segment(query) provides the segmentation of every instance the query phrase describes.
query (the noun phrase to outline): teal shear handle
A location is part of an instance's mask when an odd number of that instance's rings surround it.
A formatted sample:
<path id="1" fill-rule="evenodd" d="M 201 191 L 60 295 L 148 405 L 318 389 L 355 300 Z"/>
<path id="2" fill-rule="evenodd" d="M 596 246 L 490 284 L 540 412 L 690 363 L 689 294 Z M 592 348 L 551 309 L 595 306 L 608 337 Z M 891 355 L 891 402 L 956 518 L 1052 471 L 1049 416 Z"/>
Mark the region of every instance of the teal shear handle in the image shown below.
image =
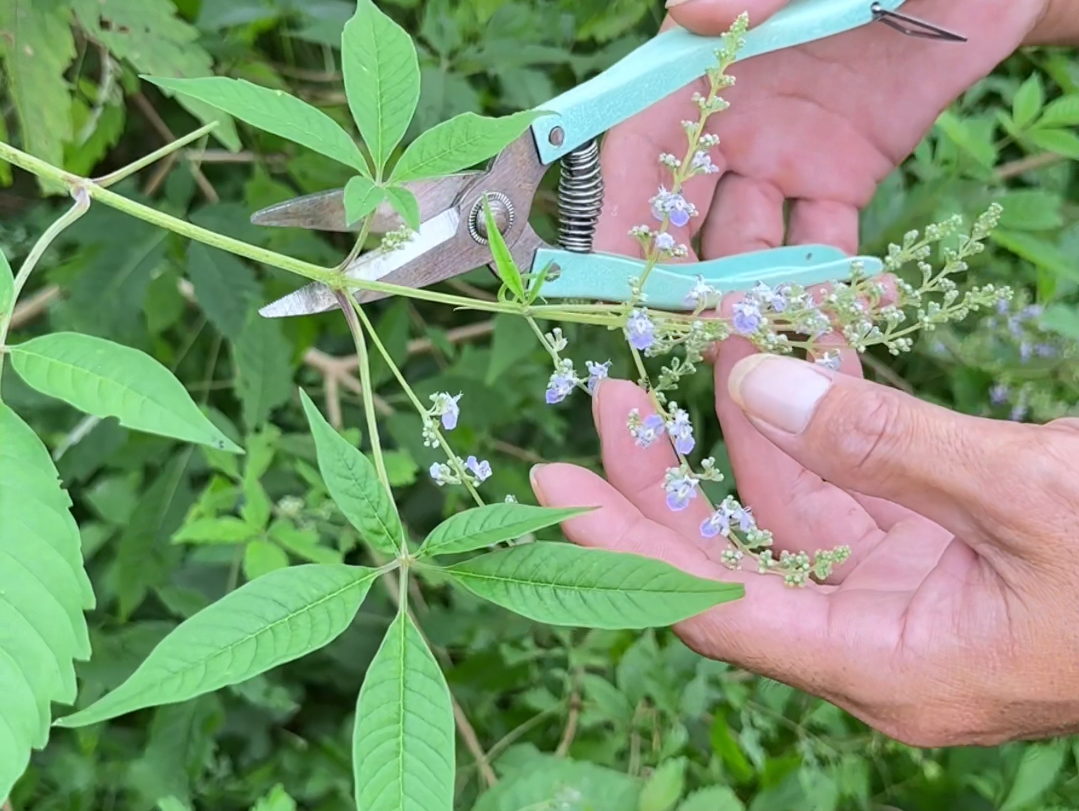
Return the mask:
<path id="1" fill-rule="evenodd" d="M 648 275 L 644 289 L 648 306 L 671 311 L 692 311 L 696 305 L 689 296 L 699 279 L 722 294 L 746 291 L 761 283 L 774 287 L 784 284 L 806 287 L 850 278 L 854 263 L 860 263 L 862 273 L 873 276 L 883 272 L 883 263 L 876 257 L 851 257 L 835 247 L 821 245 L 780 247 L 697 263 L 680 263 L 655 266 Z M 540 293 L 546 299 L 578 299 L 625 302 L 630 298 L 630 278 L 641 275 L 642 267 L 640 260 L 609 254 L 575 254 L 555 249 L 540 249 L 533 267 L 537 271 L 555 265 L 559 268 L 559 276 L 546 280 Z"/>
<path id="2" fill-rule="evenodd" d="M 542 105 L 543 115 L 531 126 L 542 162 L 549 165 L 628 118 L 639 113 L 702 76 L 715 64 L 719 38 L 695 35 L 677 27 L 664 33 L 635 50 L 599 75 Z M 905 0 L 793 0 L 787 6 L 746 34 L 744 47 L 739 51 L 739 60 L 800 45 L 842 33 L 873 22 L 880 11 L 896 11 Z"/>

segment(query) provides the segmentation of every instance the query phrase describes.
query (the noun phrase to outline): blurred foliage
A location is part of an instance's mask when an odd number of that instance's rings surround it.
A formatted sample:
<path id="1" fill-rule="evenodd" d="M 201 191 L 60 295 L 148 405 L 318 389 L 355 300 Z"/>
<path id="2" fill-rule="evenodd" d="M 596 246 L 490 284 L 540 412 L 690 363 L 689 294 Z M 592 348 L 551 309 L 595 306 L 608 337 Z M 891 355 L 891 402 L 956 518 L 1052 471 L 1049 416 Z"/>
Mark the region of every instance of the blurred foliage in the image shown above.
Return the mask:
<path id="1" fill-rule="evenodd" d="M 95 422 L 4 377 L 4 400 L 33 419 L 74 498 L 86 560 L 100 600 L 91 618 L 95 658 L 80 668 L 82 706 L 118 685 L 172 627 L 243 580 L 298 561 L 362 561 L 358 538 L 322 489 L 296 393 L 301 385 L 360 441 L 363 422 L 345 327 L 334 315 L 279 322 L 252 318 L 254 305 L 290 291 L 294 281 L 97 206 L 49 251 L 32 283 L 15 331 L 17 339 L 69 328 L 137 345 L 173 370 L 228 435 L 251 450 L 242 459 L 127 431 L 112 421 Z M 1079 807 L 1079 744 L 1069 741 L 921 752 L 889 741 L 825 702 L 695 655 L 669 633 L 572 632 L 540 626 L 466 597 L 430 589 L 418 614 L 426 632 L 452 663 L 446 676 L 501 779 L 489 793 L 467 748 L 459 745 L 458 808 L 475 810 L 766 811 L 853 809 L 1058 809 Z M 971 272 L 974 282 L 1004 282 L 1024 292 L 1012 311 L 924 336 L 910 357 L 869 356 L 868 375 L 962 412 L 1041 421 L 1079 412 L 1079 185 L 1074 160 L 1079 158 L 1079 62 L 1069 50 L 1018 53 L 955 104 L 864 213 L 864 251 L 880 253 L 907 230 L 1000 200 L 1006 209 L 1002 232 Z M 0 135 L 75 172 L 102 174 L 217 115 L 196 105 L 184 107 L 137 80 L 140 72 L 192 76 L 215 72 L 288 89 L 346 121 L 336 45 L 354 4 L 336 0 L 0 0 L 0 49 L 7 78 Z M 219 694 L 133 714 L 90 729 L 56 731 L 10 799 L 14 809 L 342 809 L 351 807 L 349 734 L 355 691 L 393 612 L 389 595 L 375 589 L 347 633 L 323 651 Z M 656 31 L 662 7 L 651 0 L 398 0 L 384 5 L 418 40 L 423 96 L 411 136 L 460 111 L 506 113 L 538 104 L 617 60 Z M 555 410 L 543 404 L 548 362 L 523 323 L 393 299 L 370 307 L 382 338 L 422 398 L 437 390 L 464 392 L 459 440 L 495 463 L 489 499 L 530 498 L 528 467 L 541 460 L 568 460 L 600 469 L 587 401 Z M 225 120 L 205 150 L 145 171 L 120 191 L 200 224 L 313 262 L 334 263 L 350 248 L 343 236 L 254 228 L 249 212 L 294 195 L 343 185 L 347 168 Z M 401 515 L 417 535 L 462 506 L 461 494 L 439 490 L 422 473 L 435 459 L 384 363 L 375 365 L 374 378 Z M 31 179 L 0 166 L 0 246 L 15 264 L 59 209 Z M 680 398 L 699 427 L 703 449 L 725 460 L 707 376 L 699 375 Z M 593 331 L 588 356 L 622 358 L 620 338 Z M 553 234 L 552 176 L 537 204 L 535 226 Z M 491 274 L 479 269 L 461 281 L 486 295 L 494 292 Z"/>

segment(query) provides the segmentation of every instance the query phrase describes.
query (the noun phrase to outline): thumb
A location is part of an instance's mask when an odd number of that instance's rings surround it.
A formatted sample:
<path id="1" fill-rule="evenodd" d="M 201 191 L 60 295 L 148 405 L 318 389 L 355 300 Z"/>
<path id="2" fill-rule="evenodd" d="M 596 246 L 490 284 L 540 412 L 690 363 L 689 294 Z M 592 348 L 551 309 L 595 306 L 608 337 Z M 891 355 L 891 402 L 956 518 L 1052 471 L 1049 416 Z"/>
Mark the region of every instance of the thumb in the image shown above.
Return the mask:
<path id="1" fill-rule="evenodd" d="M 760 354 L 745 358 L 732 368 L 728 382 L 729 394 L 763 435 L 810 471 L 841 488 L 900 504 L 930 519 L 974 545 L 992 543 L 1022 557 L 1042 556 L 1048 518 L 1079 511 L 1079 487 L 1068 488 L 1061 480 L 1079 478 L 1079 432 L 964 416 L 883 386 L 789 357 Z"/>
<path id="2" fill-rule="evenodd" d="M 778 10 L 789 4 L 790 0 L 668 0 L 666 6 L 671 19 L 679 25 L 694 33 L 707 36 L 717 36 L 726 32 L 741 13 L 746 12 L 749 18 L 750 26 L 754 27 L 773 15 Z"/>

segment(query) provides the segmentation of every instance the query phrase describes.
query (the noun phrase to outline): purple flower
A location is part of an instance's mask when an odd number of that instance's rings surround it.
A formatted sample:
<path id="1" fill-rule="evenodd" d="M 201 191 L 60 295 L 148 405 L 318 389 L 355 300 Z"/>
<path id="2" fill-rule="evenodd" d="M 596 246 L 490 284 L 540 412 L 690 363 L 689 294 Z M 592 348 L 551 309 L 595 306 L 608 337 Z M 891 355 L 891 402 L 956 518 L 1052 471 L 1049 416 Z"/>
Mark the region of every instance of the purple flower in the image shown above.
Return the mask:
<path id="1" fill-rule="evenodd" d="M 636 438 L 636 443 L 639 447 L 646 448 L 655 442 L 663 432 L 665 428 L 665 424 L 663 418 L 657 414 L 651 414 L 642 421 L 638 426 L 631 428 L 631 434 Z"/>
<path id="2" fill-rule="evenodd" d="M 815 360 L 815 364 L 838 372 L 841 367 L 842 361 L 841 353 L 837 350 L 829 350 Z"/>
<path id="3" fill-rule="evenodd" d="M 755 528 L 756 524 L 750 508 L 744 507 L 732 498 L 728 496 L 711 516 L 702 523 L 700 529 L 701 535 L 706 538 L 713 538 L 719 535 L 728 536 L 731 530 L 732 524 L 736 524 L 740 532 L 746 533 Z"/>
<path id="4" fill-rule="evenodd" d="M 453 482 L 454 478 L 452 471 L 447 465 L 440 463 L 433 463 L 430 467 L 429 472 L 431 477 L 439 487 Z"/>
<path id="5" fill-rule="evenodd" d="M 717 295 L 718 291 L 713 287 L 705 282 L 703 276 L 698 275 L 693 287 L 687 295 L 685 301 L 696 306 L 703 303 L 707 304 L 710 298 Z"/>
<path id="6" fill-rule="evenodd" d="M 745 335 L 755 333 L 760 327 L 763 321 L 763 317 L 758 305 L 746 298 L 734 305 L 733 326 L 736 332 Z"/>
<path id="7" fill-rule="evenodd" d="M 774 289 L 771 288 L 763 282 L 759 282 L 749 294 L 759 306 L 763 304 L 777 313 L 782 313 L 789 307 L 788 292 L 788 288 L 781 286 Z"/>
<path id="8" fill-rule="evenodd" d="M 1033 352 L 1033 347 L 1027 342 L 1023 342 L 1020 346 L 1020 361 L 1025 364 L 1031 359 Z"/>
<path id="9" fill-rule="evenodd" d="M 607 379 L 611 361 L 607 361 L 601 364 L 591 361 L 586 361 L 585 364 L 589 372 L 589 376 L 586 384 L 589 393 L 594 394 L 596 387 L 601 379 Z"/>
<path id="10" fill-rule="evenodd" d="M 676 512 L 683 511 L 688 507 L 691 500 L 696 497 L 698 480 L 690 474 L 678 468 L 668 470 L 664 488 L 666 495 L 666 503 L 669 509 Z"/>
<path id="11" fill-rule="evenodd" d="M 719 173 L 719 169 L 713 162 L 711 155 L 707 152 L 703 150 L 698 150 L 693 157 L 691 164 L 691 168 L 696 172 L 707 174 Z"/>
<path id="12" fill-rule="evenodd" d="M 453 430 L 457 425 L 460 412 L 458 402 L 463 394 L 452 396 L 445 392 L 440 392 L 430 396 L 433 402 L 432 415 L 440 417 L 442 425 L 445 430 Z"/>
<path id="13" fill-rule="evenodd" d="M 665 188 L 661 187 L 658 194 L 651 200 L 653 215 L 661 222 L 668 217 L 671 223 L 677 227 L 684 227 L 696 212 L 696 208 L 679 193 L 667 191 Z"/>
<path id="14" fill-rule="evenodd" d="M 631 346 L 640 351 L 648 349 L 655 342 L 655 326 L 644 310 L 636 309 L 631 312 L 625 325 L 624 332 Z"/>
<path id="15" fill-rule="evenodd" d="M 1037 356 L 1043 358 L 1051 358 L 1057 356 L 1057 348 L 1051 345 L 1043 343 L 1035 344 L 1034 351 Z"/>
<path id="16" fill-rule="evenodd" d="M 481 483 L 487 479 L 492 475 L 492 470 L 488 460 L 478 461 L 475 456 L 470 455 L 465 462 L 465 467 L 475 476 L 477 483 Z"/>
<path id="17" fill-rule="evenodd" d="M 574 389 L 578 381 L 572 362 L 567 359 L 563 359 L 560 364 L 551 375 L 546 391 L 545 399 L 547 404 L 555 404 L 564 400 Z"/>
<path id="18" fill-rule="evenodd" d="M 701 524 L 700 531 L 702 537 L 709 539 L 717 537 L 719 535 L 728 536 L 730 531 L 730 517 L 725 509 L 721 508 L 717 510 Z"/>
<path id="19" fill-rule="evenodd" d="M 1002 406 L 1007 403 L 1010 395 L 1009 389 L 1006 385 L 998 383 L 991 387 L 989 392 L 990 402 L 995 406 Z"/>
<path id="20" fill-rule="evenodd" d="M 693 427 L 690 421 L 688 413 L 683 409 L 675 408 L 666 426 L 668 432 L 674 442 L 676 450 L 683 455 L 689 454 L 695 446 L 695 440 L 693 434 Z"/>
<path id="21" fill-rule="evenodd" d="M 676 241 L 671 234 L 664 232 L 656 235 L 655 240 L 655 246 L 659 251 L 667 253 L 673 252 L 676 246 Z"/>
<path id="22" fill-rule="evenodd" d="M 1013 408 L 1009 416 L 1010 421 L 1021 422 L 1026 418 L 1029 410 L 1027 406 L 1020 404 Z"/>

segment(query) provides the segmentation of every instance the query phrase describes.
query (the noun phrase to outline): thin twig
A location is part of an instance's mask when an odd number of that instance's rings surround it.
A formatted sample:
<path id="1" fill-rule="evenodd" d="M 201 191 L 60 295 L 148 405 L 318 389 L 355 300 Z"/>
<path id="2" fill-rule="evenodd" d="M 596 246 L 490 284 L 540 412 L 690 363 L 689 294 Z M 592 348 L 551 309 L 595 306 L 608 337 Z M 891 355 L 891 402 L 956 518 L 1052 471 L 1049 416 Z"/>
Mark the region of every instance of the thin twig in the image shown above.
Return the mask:
<path id="1" fill-rule="evenodd" d="M 166 142 L 172 142 L 177 139 L 169 127 L 160 116 L 146 97 L 140 93 L 136 93 L 131 97 L 152 126 Z M 191 161 L 189 164 L 193 175 L 200 189 L 209 202 L 218 203 L 220 199 L 215 189 L 195 163 Z"/>
<path id="2" fill-rule="evenodd" d="M 472 298 L 484 301 L 497 301 L 497 296 L 487 291 L 470 284 L 459 279 L 451 279 L 447 281 L 448 286 Z"/>
<path id="3" fill-rule="evenodd" d="M 880 377 L 896 388 L 909 394 L 913 394 L 913 388 L 910 383 L 905 380 L 886 364 L 868 353 L 863 353 L 861 357 L 862 362 Z"/>
<path id="4" fill-rule="evenodd" d="M 60 297 L 60 287 L 53 285 L 49 285 L 18 304 L 14 311 L 10 323 L 10 328 L 17 329 L 34 320 L 45 312 L 51 303 Z"/>
<path id="5" fill-rule="evenodd" d="M 573 690 L 569 699 L 569 705 L 567 721 L 562 737 L 555 751 L 556 757 L 566 757 L 575 737 L 579 721 L 581 708 L 581 700 L 575 678 Z"/>
<path id="6" fill-rule="evenodd" d="M 544 464 L 547 460 L 534 452 L 497 439 L 492 444 L 495 449 L 509 456 L 514 457 L 531 464 Z"/>
<path id="7" fill-rule="evenodd" d="M 1048 152 L 1025 157 L 1021 159 L 1001 165 L 996 171 L 996 177 L 1000 180 L 1008 180 L 1022 175 L 1030 171 L 1051 166 L 1064 160 L 1062 156 L 1055 153 Z"/>

